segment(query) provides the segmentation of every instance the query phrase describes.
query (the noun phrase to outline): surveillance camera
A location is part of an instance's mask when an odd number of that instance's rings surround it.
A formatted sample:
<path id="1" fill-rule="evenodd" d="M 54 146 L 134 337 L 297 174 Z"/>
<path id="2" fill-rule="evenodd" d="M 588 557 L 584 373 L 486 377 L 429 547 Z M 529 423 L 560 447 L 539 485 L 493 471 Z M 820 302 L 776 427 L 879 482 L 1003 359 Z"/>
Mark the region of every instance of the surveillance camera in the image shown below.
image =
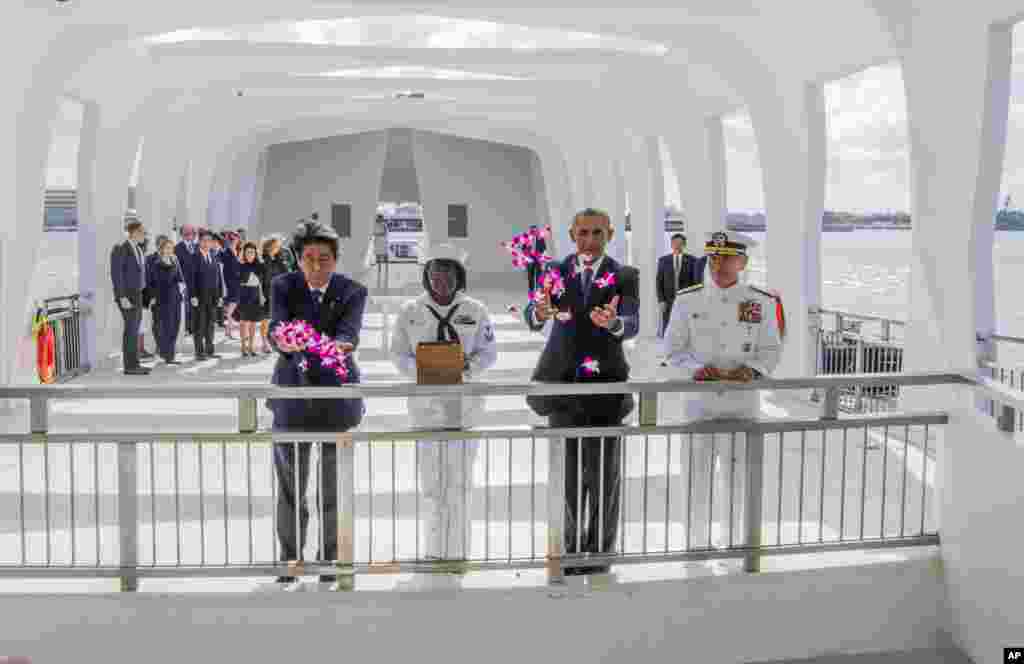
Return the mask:
<path id="1" fill-rule="evenodd" d="M 236 93 L 235 93 L 237 97 L 243 97 L 244 95 L 244 91 L 242 90 L 237 90 Z"/>

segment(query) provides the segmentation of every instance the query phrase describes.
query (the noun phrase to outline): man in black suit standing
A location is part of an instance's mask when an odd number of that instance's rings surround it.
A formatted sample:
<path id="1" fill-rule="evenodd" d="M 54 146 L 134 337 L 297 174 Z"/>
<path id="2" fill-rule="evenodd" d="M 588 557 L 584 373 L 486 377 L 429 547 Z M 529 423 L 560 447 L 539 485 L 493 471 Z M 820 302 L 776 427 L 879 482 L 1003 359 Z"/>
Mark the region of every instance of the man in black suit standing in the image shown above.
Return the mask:
<path id="1" fill-rule="evenodd" d="M 656 290 L 661 314 L 661 325 L 658 332 L 658 337 L 663 337 L 668 324 L 676 294 L 680 290 L 702 282 L 705 263 L 705 259 L 685 253 L 686 239 L 682 233 L 675 233 L 671 239 L 671 253 L 659 258 L 657 272 Z"/>
<path id="2" fill-rule="evenodd" d="M 532 377 L 533 381 L 558 383 L 627 381 L 630 371 L 621 343 L 636 336 L 639 328 L 638 278 L 636 269 L 622 265 L 604 252 L 615 231 L 605 211 L 588 208 L 576 214 L 569 232 L 577 250 L 555 266 L 563 278 L 566 289 L 561 294 L 547 295 L 525 307 L 525 320 L 532 330 L 541 331 L 550 320 L 552 329 Z M 565 553 L 612 553 L 615 548 L 621 487 L 620 437 L 614 437 L 566 438 L 565 459 Z M 548 416 L 550 427 L 618 427 L 635 405 L 631 394 L 606 394 L 581 396 L 529 396 L 527 402 L 537 415 Z M 607 564 L 567 568 L 566 575 L 607 573 Z"/>
<path id="3" fill-rule="evenodd" d="M 112 248 L 110 267 L 115 299 L 124 321 L 124 328 L 122 342 L 123 365 L 125 375 L 145 375 L 150 373 L 150 369 L 141 366 L 138 346 L 143 304 L 143 291 L 146 283 L 145 264 L 141 244 L 145 237 L 145 230 L 142 222 L 132 221 L 127 224 L 128 239 Z"/>
<path id="4" fill-rule="evenodd" d="M 181 240 L 175 247 L 175 253 L 180 267 L 185 275 L 191 274 L 194 269 L 194 264 L 198 251 L 198 246 L 196 230 L 192 224 L 184 224 L 181 229 Z M 186 292 L 185 297 L 185 324 L 187 334 L 193 334 L 192 308 L 189 302 L 192 293 Z"/>
<path id="5" fill-rule="evenodd" d="M 543 270 L 543 265 L 535 261 L 527 264 L 528 292 L 532 292 L 538 287 L 538 279 Z M 543 255 L 547 249 L 547 243 L 542 233 L 536 236 L 534 247 L 538 255 Z M 534 224 L 529 227 L 529 232 L 534 233 L 538 231 L 538 226 Z"/>
<path id="6" fill-rule="evenodd" d="M 193 312 L 195 359 L 199 361 L 221 357 L 214 352 L 214 326 L 217 308 L 223 299 L 223 280 L 220 264 L 213 255 L 214 235 L 205 229 L 200 235 L 200 249 L 193 262 L 192 269 L 186 272 L 187 290 Z"/>

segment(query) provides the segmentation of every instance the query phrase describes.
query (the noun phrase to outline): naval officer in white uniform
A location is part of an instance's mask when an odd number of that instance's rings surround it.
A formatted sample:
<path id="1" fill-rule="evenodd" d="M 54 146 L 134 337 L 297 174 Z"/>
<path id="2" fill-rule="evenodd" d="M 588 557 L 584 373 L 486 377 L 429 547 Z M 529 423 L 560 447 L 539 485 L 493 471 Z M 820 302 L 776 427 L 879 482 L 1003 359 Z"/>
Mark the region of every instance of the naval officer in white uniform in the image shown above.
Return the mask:
<path id="1" fill-rule="evenodd" d="M 771 374 L 779 363 L 781 346 L 776 296 L 746 284 L 743 272 L 747 264 L 747 252 L 757 244 L 750 236 L 732 232 L 708 233 L 705 252 L 708 256 L 708 276 L 703 283 L 678 291 L 664 340 L 669 363 L 682 372 L 682 377 L 698 381 L 749 382 Z M 711 546 L 723 546 L 729 543 L 729 498 L 730 476 L 736 479 L 732 497 L 734 514 L 737 519 L 733 534 L 733 544 L 742 543 L 743 480 L 745 471 L 744 434 L 737 434 L 734 451 L 731 435 L 698 434 L 693 437 L 693 502 L 689 516 L 692 547 L 699 548 L 708 546 L 708 529 L 715 520 L 709 517 L 710 479 L 717 476 L 713 500 L 720 525 L 711 535 Z M 759 417 L 760 391 L 740 391 L 690 394 L 686 400 L 687 420 L 746 419 Z"/>
<path id="2" fill-rule="evenodd" d="M 466 295 L 467 279 L 466 270 L 455 247 L 445 244 L 434 249 L 425 262 L 423 276 L 424 294 L 402 306 L 393 332 L 390 347 L 393 362 L 402 374 L 416 378 L 416 346 L 422 342 L 456 341 L 462 344 L 465 360 L 463 380 L 469 382 L 494 365 L 497 359 L 497 345 L 494 326 L 486 306 L 481 302 Z M 463 560 L 468 558 L 470 499 L 472 491 L 472 471 L 479 443 L 474 440 L 456 440 L 447 442 L 419 441 L 419 472 L 423 501 L 425 545 L 420 554 L 427 558 L 443 560 Z M 410 397 L 408 401 L 414 427 L 427 429 L 464 429 L 479 425 L 484 414 L 484 397 Z"/>

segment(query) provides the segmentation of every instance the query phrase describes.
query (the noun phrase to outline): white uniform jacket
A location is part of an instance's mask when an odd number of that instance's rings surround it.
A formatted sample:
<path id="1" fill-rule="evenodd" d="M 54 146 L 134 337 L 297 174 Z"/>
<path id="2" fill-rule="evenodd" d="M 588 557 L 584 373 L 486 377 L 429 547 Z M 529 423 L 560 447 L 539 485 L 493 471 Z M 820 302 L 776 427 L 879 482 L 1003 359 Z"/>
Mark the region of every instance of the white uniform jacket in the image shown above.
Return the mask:
<path id="1" fill-rule="evenodd" d="M 692 378 L 694 372 L 706 365 L 728 370 L 747 366 L 767 376 L 773 372 L 780 359 L 781 345 L 776 315 L 776 301 L 770 294 L 742 283 L 726 289 L 718 288 L 710 278 L 703 284 L 681 290 L 677 295 L 665 337 L 665 351 L 672 366 L 682 369 L 684 378 Z M 687 414 L 692 419 L 719 417 L 755 417 L 759 411 L 760 397 L 757 391 L 692 394 L 687 400 Z"/>
<path id="2" fill-rule="evenodd" d="M 494 326 L 487 309 L 483 303 L 459 292 L 449 306 L 440 306 L 426 293 L 404 304 L 399 313 L 390 344 L 392 360 L 401 373 L 416 379 L 416 347 L 420 342 L 437 342 L 438 319 L 427 309 L 428 305 L 443 318 L 457 305 L 457 310 L 451 321 L 462 345 L 469 366 L 464 373 L 464 381 L 470 380 L 495 364 L 497 357 L 497 344 Z M 484 397 L 415 397 L 408 400 L 414 425 L 423 428 L 470 428 L 480 423 L 484 408 Z"/>

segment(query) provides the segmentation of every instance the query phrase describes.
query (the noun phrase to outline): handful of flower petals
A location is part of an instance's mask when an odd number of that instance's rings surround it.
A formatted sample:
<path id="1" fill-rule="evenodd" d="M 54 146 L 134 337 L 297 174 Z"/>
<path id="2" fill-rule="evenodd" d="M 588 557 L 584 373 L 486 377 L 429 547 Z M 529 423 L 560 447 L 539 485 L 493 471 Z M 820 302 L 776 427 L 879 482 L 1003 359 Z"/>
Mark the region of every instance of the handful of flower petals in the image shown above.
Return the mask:
<path id="1" fill-rule="evenodd" d="M 316 331 L 307 321 L 296 320 L 279 324 L 273 331 L 274 338 L 279 344 L 301 348 L 303 353 L 319 358 L 321 367 L 325 369 L 333 369 L 337 376 L 343 381 L 348 378 L 348 369 L 345 361 L 349 353 L 341 350 L 336 342 L 331 338 Z M 308 371 L 309 367 L 308 360 L 304 356 L 299 365 L 303 371 Z"/>

